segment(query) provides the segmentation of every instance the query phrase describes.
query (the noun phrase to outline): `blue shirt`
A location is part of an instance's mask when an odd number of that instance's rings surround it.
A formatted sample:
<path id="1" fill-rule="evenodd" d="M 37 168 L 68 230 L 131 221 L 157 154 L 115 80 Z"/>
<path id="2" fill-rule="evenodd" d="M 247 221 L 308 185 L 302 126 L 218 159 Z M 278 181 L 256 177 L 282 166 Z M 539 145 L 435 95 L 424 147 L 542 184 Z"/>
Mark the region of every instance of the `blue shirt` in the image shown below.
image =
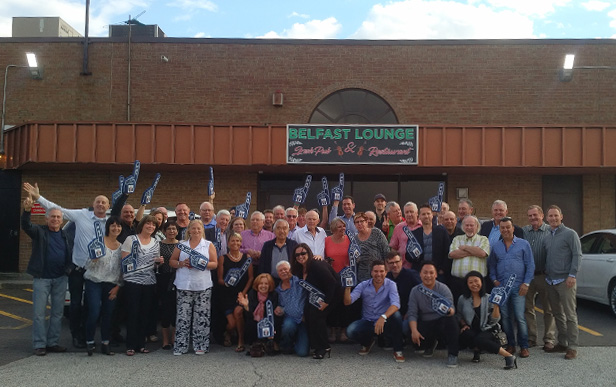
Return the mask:
<path id="1" fill-rule="evenodd" d="M 290 289 L 283 290 L 280 284 L 279 286 L 275 289 L 279 296 L 279 305 L 283 307 L 285 315 L 294 320 L 297 324 L 301 323 L 306 299 L 306 293 L 303 287 L 299 285 L 299 278 L 293 275 L 290 280 Z"/>
<path id="2" fill-rule="evenodd" d="M 353 213 L 350 217 L 346 217 L 345 213 L 340 217 L 345 223 L 346 227 L 346 231 L 349 232 L 357 233 L 357 230 L 354 224 L 354 219 L 355 213 Z M 330 224 L 333 220 L 333 219 L 337 217 L 338 207 L 339 206 L 334 206 L 332 205 L 331 211 L 329 217 L 329 222 Z"/>
<path id="3" fill-rule="evenodd" d="M 377 292 L 373 284 L 373 279 L 365 280 L 355 287 L 351 293 L 351 301 L 352 303 L 362 297 L 362 319 L 370 321 L 374 323 L 378 320 L 381 315 L 385 313 L 390 306 L 394 305 L 400 309 L 400 301 L 396 283 L 386 277 L 384 283 Z"/>
<path id="4" fill-rule="evenodd" d="M 498 225 L 495 225 L 493 221 L 492 222 L 492 228 L 488 237 L 490 245 L 490 247 L 492 247 L 500 240 L 501 236 L 500 229 Z"/>
<path id="5" fill-rule="evenodd" d="M 516 278 L 513 287 L 517 288 L 523 283 L 529 284 L 534 276 L 535 265 L 530 244 L 525 240 L 515 236 L 511 245 L 507 251 L 504 240 L 499 240 L 492 248 L 488 261 L 490 277 L 492 281 L 497 280 L 504 286 L 511 274 L 516 274 Z"/>

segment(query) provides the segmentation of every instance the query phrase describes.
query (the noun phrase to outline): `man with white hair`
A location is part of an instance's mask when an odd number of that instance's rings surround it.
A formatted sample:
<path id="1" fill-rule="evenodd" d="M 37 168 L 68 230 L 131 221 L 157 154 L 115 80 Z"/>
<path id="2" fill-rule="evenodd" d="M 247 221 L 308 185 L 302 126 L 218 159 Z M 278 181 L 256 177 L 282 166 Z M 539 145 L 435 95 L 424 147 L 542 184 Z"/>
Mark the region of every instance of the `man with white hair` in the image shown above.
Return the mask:
<path id="1" fill-rule="evenodd" d="M 501 234 L 499 225 L 502 218 L 507 216 L 508 212 L 507 204 L 502 200 L 495 200 L 492 206 L 492 214 L 493 218 L 489 221 L 483 223 L 478 234 L 488 237 L 491 247 L 495 245 L 501 238 Z M 514 235 L 519 238 L 524 238 L 524 234 L 523 229 L 516 225 L 514 225 Z"/>
<path id="2" fill-rule="evenodd" d="M 204 229 L 214 228 L 216 225 L 216 221 L 214 218 L 214 208 L 213 204 L 208 201 L 204 201 L 200 206 L 199 211 L 201 219 L 204 225 Z"/>
<path id="3" fill-rule="evenodd" d="M 306 212 L 306 225 L 295 232 L 293 238 L 298 244 L 305 243 L 308 245 L 317 259 L 324 257 L 324 253 L 326 233 L 322 227 L 318 227 L 319 220 L 319 216 L 317 212 L 313 210 Z"/>
<path id="4" fill-rule="evenodd" d="M 298 216 L 298 210 L 293 207 L 290 207 L 286 209 L 285 214 L 286 219 L 289 225 L 289 233 L 288 238 L 293 239 L 294 234 L 300 227 L 299 228 L 297 224 Z"/>

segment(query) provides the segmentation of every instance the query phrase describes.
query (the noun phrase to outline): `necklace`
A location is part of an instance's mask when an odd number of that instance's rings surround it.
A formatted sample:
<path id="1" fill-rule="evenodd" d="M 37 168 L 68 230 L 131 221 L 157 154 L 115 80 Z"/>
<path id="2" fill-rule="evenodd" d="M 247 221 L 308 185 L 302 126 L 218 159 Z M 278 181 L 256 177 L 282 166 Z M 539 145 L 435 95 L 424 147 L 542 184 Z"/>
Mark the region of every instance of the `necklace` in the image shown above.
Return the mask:
<path id="1" fill-rule="evenodd" d="M 227 254 L 230 259 L 234 261 L 238 261 L 242 258 L 242 254 L 240 252 L 239 256 L 233 256 L 229 251 L 228 254 Z"/>

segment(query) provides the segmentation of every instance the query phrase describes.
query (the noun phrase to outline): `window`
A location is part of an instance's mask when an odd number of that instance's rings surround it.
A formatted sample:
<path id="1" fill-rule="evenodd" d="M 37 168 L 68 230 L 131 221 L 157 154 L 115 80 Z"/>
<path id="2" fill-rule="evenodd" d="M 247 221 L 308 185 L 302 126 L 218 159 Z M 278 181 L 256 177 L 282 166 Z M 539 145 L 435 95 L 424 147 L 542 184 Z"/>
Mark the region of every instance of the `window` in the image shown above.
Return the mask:
<path id="1" fill-rule="evenodd" d="M 312 114 L 308 123 L 315 124 L 398 124 L 398 120 L 391 106 L 383 99 L 379 96 L 367 90 L 359 89 L 345 89 L 334 92 L 321 101 Z"/>

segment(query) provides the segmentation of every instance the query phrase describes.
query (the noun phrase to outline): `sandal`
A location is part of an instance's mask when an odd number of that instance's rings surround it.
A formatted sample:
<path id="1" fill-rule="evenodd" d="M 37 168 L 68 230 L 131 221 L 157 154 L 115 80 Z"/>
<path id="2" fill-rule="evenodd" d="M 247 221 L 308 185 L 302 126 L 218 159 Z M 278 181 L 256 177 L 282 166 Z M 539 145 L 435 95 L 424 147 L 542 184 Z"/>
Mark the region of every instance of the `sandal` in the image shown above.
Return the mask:
<path id="1" fill-rule="evenodd" d="M 139 353 L 146 354 L 147 354 L 151 352 L 149 350 L 145 348 L 141 348 L 140 350 L 139 348 Z"/>
<path id="2" fill-rule="evenodd" d="M 126 355 L 129 356 L 134 356 L 135 354 L 135 350 L 130 349 L 126 351 Z"/>
<path id="3" fill-rule="evenodd" d="M 170 350 L 172 348 L 171 344 L 166 344 L 162 346 L 162 349 L 165 350 Z"/>
<path id="4" fill-rule="evenodd" d="M 238 345 L 235 350 L 235 352 L 240 353 L 240 352 L 244 352 L 246 350 L 244 345 Z"/>
<path id="5" fill-rule="evenodd" d="M 227 332 L 226 331 L 224 335 L 224 339 L 223 346 L 226 347 L 231 347 L 232 344 L 230 334 Z"/>

